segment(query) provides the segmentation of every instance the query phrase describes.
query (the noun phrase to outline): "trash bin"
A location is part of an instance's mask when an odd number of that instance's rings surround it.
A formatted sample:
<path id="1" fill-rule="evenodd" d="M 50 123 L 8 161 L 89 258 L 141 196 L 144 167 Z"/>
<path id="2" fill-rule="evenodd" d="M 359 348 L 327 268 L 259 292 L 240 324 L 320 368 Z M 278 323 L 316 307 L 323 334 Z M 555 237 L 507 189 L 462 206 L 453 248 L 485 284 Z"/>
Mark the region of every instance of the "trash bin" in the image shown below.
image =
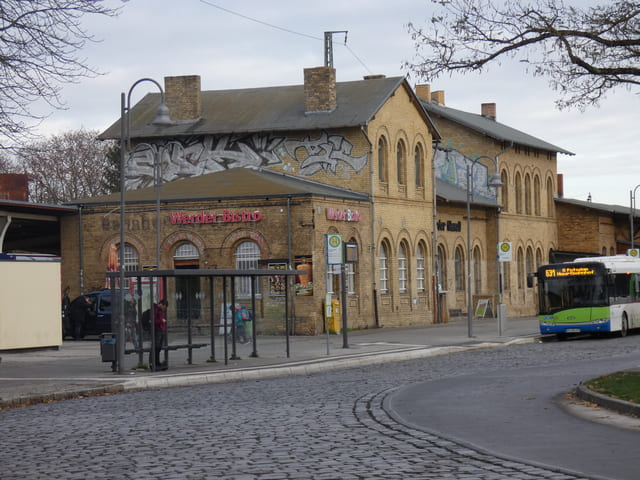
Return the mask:
<path id="1" fill-rule="evenodd" d="M 116 362 L 117 358 L 116 347 L 116 338 L 115 334 L 111 333 L 102 333 L 100 336 L 100 345 L 102 360 L 104 362 Z"/>

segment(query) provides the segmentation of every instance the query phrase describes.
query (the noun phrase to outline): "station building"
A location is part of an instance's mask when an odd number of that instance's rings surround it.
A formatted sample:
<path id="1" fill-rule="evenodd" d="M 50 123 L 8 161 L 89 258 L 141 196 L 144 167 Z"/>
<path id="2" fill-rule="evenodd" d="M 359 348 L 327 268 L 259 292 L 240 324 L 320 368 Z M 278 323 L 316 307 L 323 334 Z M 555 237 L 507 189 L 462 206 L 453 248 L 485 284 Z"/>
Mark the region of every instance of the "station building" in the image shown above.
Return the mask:
<path id="1" fill-rule="evenodd" d="M 497 244 L 507 241 L 513 250 L 512 261 L 500 263 L 502 296 L 509 316 L 535 314 L 535 291 L 526 287 L 526 276 L 559 249 L 557 211 L 557 155 L 570 152 L 497 122 L 494 104 L 485 105 L 477 115 L 445 107 L 443 92 L 431 92 L 427 85 L 412 88 L 404 77 L 371 76 L 360 81 L 336 82 L 333 67 L 305 68 L 303 85 L 201 92 L 199 76 L 165 77 L 165 97 L 173 124 L 165 127 L 151 124 L 161 100 L 160 93 L 149 93 L 131 109 L 131 146 L 126 165 L 127 178 L 124 257 L 127 270 L 138 270 L 159 263 L 158 268 L 273 268 L 275 274 L 258 285 L 258 317 L 265 320 L 265 331 L 277 332 L 284 288 L 276 270 L 290 267 L 309 272 L 298 277 L 291 289 L 295 297 L 293 333 L 316 334 L 323 332 L 327 293 L 346 304 L 349 329 L 445 322 L 449 314 L 467 312 L 467 288 L 471 288 L 474 300 L 487 297 L 495 304 L 499 290 Z M 120 238 L 119 193 L 74 201 L 79 215 L 62 219 L 62 281 L 76 293 L 104 287 L 105 272 L 117 265 Z M 326 235 L 340 234 L 343 240 L 357 246 L 358 262 L 345 265 L 345 295 L 336 268 L 327 264 Z M 164 294 L 177 298 L 176 316 L 184 303 L 185 280 L 175 280 Z M 208 292 L 194 283 L 188 305 L 204 305 Z M 233 290 L 240 302 L 249 298 L 250 286 L 238 281 Z M 104 139 L 119 139 L 119 120 L 100 136 Z M 497 191 L 489 185 L 497 170 L 502 185 Z M 158 170 L 162 180 L 158 189 L 153 186 Z"/>

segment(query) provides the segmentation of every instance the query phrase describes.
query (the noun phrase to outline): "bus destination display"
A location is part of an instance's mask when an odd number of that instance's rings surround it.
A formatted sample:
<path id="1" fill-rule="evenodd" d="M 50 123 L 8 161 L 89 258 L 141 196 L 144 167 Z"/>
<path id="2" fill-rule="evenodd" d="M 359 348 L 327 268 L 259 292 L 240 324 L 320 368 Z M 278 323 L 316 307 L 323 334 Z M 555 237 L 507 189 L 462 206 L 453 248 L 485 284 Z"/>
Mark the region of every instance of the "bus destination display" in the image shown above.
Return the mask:
<path id="1" fill-rule="evenodd" d="M 579 267 L 561 266 L 555 267 L 545 268 L 545 277 L 550 278 L 568 277 L 587 276 L 593 276 L 595 273 L 593 267 L 587 267 L 583 266 Z"/>

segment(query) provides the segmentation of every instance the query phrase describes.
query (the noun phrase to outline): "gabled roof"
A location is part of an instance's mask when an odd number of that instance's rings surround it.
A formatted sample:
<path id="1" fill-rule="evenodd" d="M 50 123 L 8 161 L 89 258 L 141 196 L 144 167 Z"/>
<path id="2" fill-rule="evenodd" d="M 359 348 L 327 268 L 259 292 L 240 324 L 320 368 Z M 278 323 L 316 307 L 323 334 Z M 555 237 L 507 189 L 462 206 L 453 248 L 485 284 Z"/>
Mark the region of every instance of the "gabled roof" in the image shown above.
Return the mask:
<path id="1" fill-rule="evenodd" d="M 563 198 L 555 198 L 555 203 L 562 203 L 581 207 L 599 211 L 604 213 L 628 216 L 630 215 L 630 207 L 628 206 L 612 205 L 574 199 Z M 640 210 L 634 210 L 634 217 L 640 215 Z"/>
<path id="2" fill-rule="evenodd" d="M 293 176 L 262 169 L 238 168 L 233 168 L 212 173 L 175 181 L 168 182 L 162 185 L 160 198 L 162 202 L 205 201 L 225 199 L 239 199 L 302 197 L 317 196 L 364 202 L 368 202 L 370 198 L 367 194 L 356 192 Z M 126 202 L 148 203 L 156 201 L 155 187 L 151 186 L 126 192 Z M 120 202 L 120 193 L 75 200 L 70 204 L 99 205 L 116 204 Z"/>
<path id="3" fill-rule="evenodd" d="M 455 109 L 441 105 L 433 101 L 428 101 L 421 99 L 422 104 L 429 114 L 436 115 L 476 131 L 501 142 L 513 143 L 546 151 L 561 153 L 569 155 L 575 154 L 566 150 L 542 140 L 498 122 L 492 118 Z"/>
<path id="4" fill-rule="evenodd" d="M 423 117 L 434 137 L 440 138 L 436 128 L 404 77 L 382 78 L 336 83 L 336 108 L 330 112 L 305 113 L 304 85 L 210 91 L 203 91 L 201 118 L 192 122 L 185 121 L 166 127 L 151 125 L 160 102 L 160 93 L 149 93 L 131 109 L 131 138 L 173 137 L 212 134 L 225 134 L 273 131 L 292 131 L 330 129 L 366 126 L 391 96 L 402 86 L 413 98 L 418 111 Z M 116 139 L 120 137 L 120 121 L 118 120 L 98 137 L 102 139 Z"/>

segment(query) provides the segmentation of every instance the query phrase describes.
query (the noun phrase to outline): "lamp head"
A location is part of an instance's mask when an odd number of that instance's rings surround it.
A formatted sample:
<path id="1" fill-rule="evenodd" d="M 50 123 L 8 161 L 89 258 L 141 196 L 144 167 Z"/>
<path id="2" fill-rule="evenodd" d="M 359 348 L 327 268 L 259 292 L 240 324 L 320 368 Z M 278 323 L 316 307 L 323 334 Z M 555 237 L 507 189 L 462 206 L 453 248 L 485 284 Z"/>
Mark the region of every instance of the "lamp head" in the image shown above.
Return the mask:
<path id="1" fill-rule="evenodd" d="M 155 117 L 151 123 L 152 125 L 161 126 L 167 126 L 174 125 L 174 122 L 170 118 L 169 109 L 163 101 L 158 108 L 157 112 Z"/>
<path id="2" fill-rule="evenodd" d="M 496 172 L 490 179 L 488 185 L 489 187 L 498 188 L 502 186 L 503 184 L 501 180 L 500 175 Z"/>

